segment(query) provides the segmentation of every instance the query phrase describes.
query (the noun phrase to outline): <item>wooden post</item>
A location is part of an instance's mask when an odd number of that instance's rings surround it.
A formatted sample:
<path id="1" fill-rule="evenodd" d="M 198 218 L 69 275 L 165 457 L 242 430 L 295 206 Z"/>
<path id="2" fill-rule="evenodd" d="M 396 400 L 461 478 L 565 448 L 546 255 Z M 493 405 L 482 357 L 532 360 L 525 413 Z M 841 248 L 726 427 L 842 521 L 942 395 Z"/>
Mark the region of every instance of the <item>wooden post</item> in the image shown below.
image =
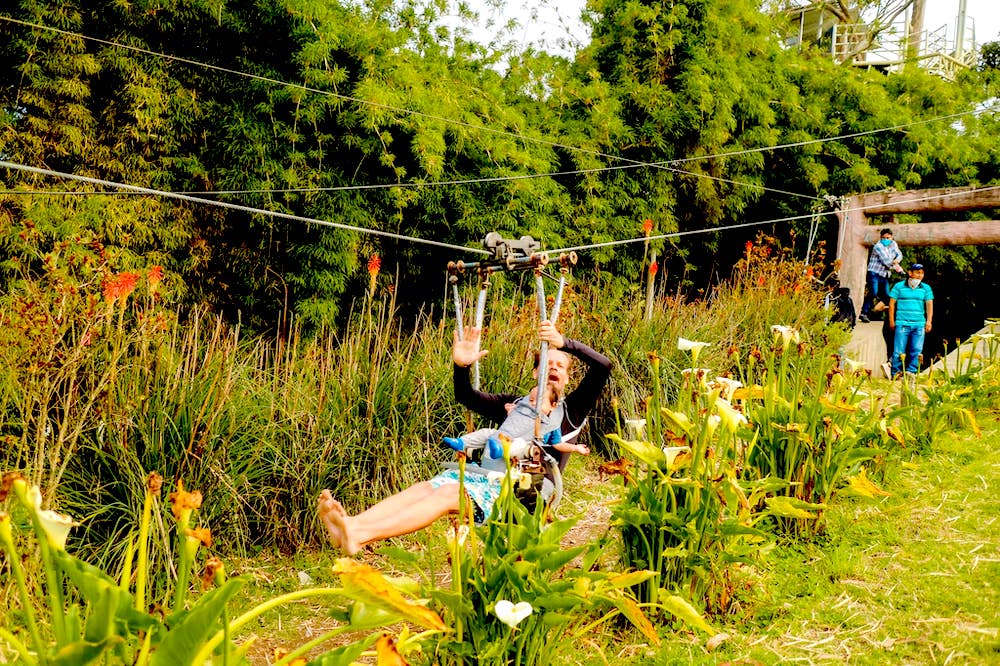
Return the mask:
<path id="1" fill-rule="evenodd" d="M 892 229 L 894 238 L 900 246 L 950 246 L 1000 243 L 1000 221 L 962 222 L 946 222 L 893 225 L 886 224 L 870 225 L 870 216 L 904 213 L 949 212 L 994 208 L 1000 208 L 1000 187 L 981 188 L 954 188 L 856 195 L 844 199 L 837 213 L 840 222 L 837 257 L 840 262 L 839 277 L 841 284 L 851 290 L 851 295 L 858 310 L 863 302 L 869 249 L 879 238 L 879 230 L 885 226 Z"/>

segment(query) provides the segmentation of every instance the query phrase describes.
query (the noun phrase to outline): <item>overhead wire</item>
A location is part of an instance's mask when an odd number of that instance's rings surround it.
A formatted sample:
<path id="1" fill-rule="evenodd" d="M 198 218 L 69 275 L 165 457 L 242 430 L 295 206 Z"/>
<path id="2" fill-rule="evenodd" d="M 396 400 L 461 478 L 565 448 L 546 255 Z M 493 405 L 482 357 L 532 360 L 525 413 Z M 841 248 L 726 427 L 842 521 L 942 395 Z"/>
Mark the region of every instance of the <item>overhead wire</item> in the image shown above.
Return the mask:
<path id="1" fill-rule="evenodd" d="M 821 197 L 772 188 L 754 183 L 732 180 L 676 168 L 671 165 L 735 156 L 838 140 L 842 137 L 834 137 L 706 155 L 653 162 L 645 162 L 536 137 L 529 137 L 518 133 L 470 123 L 446 117 L 364 99 L 224 67 L 135 46 L 0 15 L 2 20 L 26 27 L 49 31 L 143 54 L 211 70 L 322 95 L 390 111 L 412 115 L 480 131 L 506 136 L 555 148 L 579 152 L 606 159 L 621 161 L 627 164 L 592 170 L 598 172 L 627 168 L 650 167 L 750 188 L 819 201 Z M 886 131 L 891 131 L 911 125 L 905 124 L 891 127 L 853 133 L 842 138 L 849 138 Z M 920 121 L 915 121 L 912 125 L 943 119 L 950 119 L 981 112 L 977 110 Z M 528 177 L 552 177 L 576 172 L 554 172 L 547 174 L 534 174 Z M 355 189 L 369 189 L 399 186 L 399 184 L 382 184 L 373 186 L 360 186 Z M 323 191 L 336 191 L 325 187 Z M 432 183 L 420 183 L 422 187 Z M 506 180 L 502 177 L 496 180 Z"/>
<path id="2" fill-rule="evenodd" d="M 263 190 L 234 190 L 193 192 L 172 192 L 134 186 L 3 162 L 1 166 L 99 184 L 122 190 L 117 192 L 93 192 L 93 194 L 146 194 L 178 199 L 356 231 L 486 254 L 486 251 L 387 232 L 208 199 L 194 194 L 210 195 L 262 193 L 328 192 L 393 188 L 423 187 L 437 185 L 461 185 L 567 175 L 576 175 L 634 168 L 651 167 L 781 194 L 823 201 L 823 198 L 677 169 L 670 165 L 704 160 L 724 158 L 824 143 L 903 129 L 914 126 L 975 115 L 992 109 L 982 108 L 865 131 L 788 143 L 656 162 L 644 162 L 517 133 L 372 101 L 275 79 L 121 43 L 4 16 L 0 16 L 0 20 L 91 41 L 148 55 L 277 85 L 290 87 L 382 109 L 426 118 L 450 124 L 613 160 L 623 161 L 627 164 L 571 171 L 444 181 L 352 185 L 320 188 L 298 188 Z M 806 219 L 812 214 L 673 233 L 650 238 L 644 237 L 563 249 L 559 251 L 590 249 L 650 240 Z M 5 194 L 43 194 L 42 192 L 8 190 Z"/>
<path id="3" fill-rule="evenodd" d="M 582 251 L 601 248 L 618 246 L 654 240 L 669 239 L 692 235 L 704 234 L 735 229 L 811 219 L 816 213 L 809 213 L 800 215 L 708 228 L 680 231 L 656 235 L 636 237 L 635 238 L 559 248 L 545 251 L 549 253 L 561 253 L 575 251 Z M 928 201 L 969 194 L 975 192 L 982 192 L 1000 189 L 1000 184 L 984 187 L 932 195 L 911 199 L 912 202 Z M 883 204 L 872 204 L 867 206 L 861 206 L 850 208 L 839 208 L 832 212 L 846 213 L 851 212 L 860 212 L 873 208 L 878 208 Z"/>
<path id="4" fill-rule="evenodd" d="M 132 192 L 171 198 L 252 213 L 315 224 L 386 237 L 485 255 L 493 254 L 484 249 L 456 245 L 368 228 L 245 206 L 172 192 L 136 186 L 30 166 L 0 160 L 0 167 L 43 175 L 59 177 L 102 186 L 120 188 Z M 540 251 L 541 255 L 581 251 L 696 235 L 764 225 L 813 219 L 816 212 L 800 215 L 676 232 L 582 245 Z M 1000 189 L 1000 184 L 984 187 L 930 195 L 912 199 L 913 203 Z M 881 203 L 851 208 L 839 208 L 834 212 L 860 212 L 883 205 Z M 0 190 L 1 195 L 9 192 Z"/>
<path id="5" fill-rule="evenodd" d="M 729 184 L 813 200 L 823 200 L 822 197 L 787 191 L 743 181 L 738 181 L 676 168 L 671 165 L 752 154 L 781 149 L 824 143 L 897 130 L 929 123 L 960 118 L 985 112 L 987 108 L 972 110 L 880 128 L 841 135 L 781 144 L 654 162 L 645 162 L 508 131 L 373 101 L 254 74 L 109 40 L 0 15 L 0 20 L 31 28 L 49 31 L 176 62 L 331 97 L 377 108 L 425 118 L 463 127 L 586 154 L 606 159 L 627 162 L 623 165 L 582 170 L 452 181 L 434 181 L 423 183 L 404 183 L 361 185 L 326 188 L 304 188 L 293 190 L 263 190 L 267 192 L 305 191 L 341 191 L 403 187 L 421 187 L 435 185 L 456 185 L 603 172 L 631 168 L 652 167 Z M 227 194 L 253 193 L 259 190 L 228 190 Z M 207 190 L 198 194 L 218 194 Z"/>
<path id="6" fill-rule="evenodd" d="M 133 192 L 197 203 L 255 214 L 302 222 L 395 239 L 461 251 L 487 255 L 492 253 L 480 248 L 473 248 L 374 229 L 263 209 L 173 192 L 142 187 L 85 176 L 36 167 L 0 160 L 0 168 L 4 168 L 47 176 L 63 178 L 100 186 L 117 188 Z"/>

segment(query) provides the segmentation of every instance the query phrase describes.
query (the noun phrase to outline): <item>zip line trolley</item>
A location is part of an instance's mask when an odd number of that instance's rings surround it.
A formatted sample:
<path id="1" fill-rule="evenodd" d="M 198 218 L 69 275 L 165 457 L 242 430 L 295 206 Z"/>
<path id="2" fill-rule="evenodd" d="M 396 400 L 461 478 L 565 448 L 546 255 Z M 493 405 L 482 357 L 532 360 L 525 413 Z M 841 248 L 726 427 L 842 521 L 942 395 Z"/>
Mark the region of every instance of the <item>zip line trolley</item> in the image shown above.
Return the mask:
<path id="1" fill-rule="evenodd" d="M 492 231 L 483 239 L 483 246 L 493 254 L 490 258 L 475 262 L 449 262 L 447 268 L 455 309 L 458 335 L 461 340 L 465 338 L 462 301 L 459 291 L 459 278 L 468 273 L 476 273 L 479 279 L 479 291 L 476 303 L 474 326 L 482 330 L 490 277 L 493 273 L 529 271 L 534 273 L 536 298 L 540 322 L 547 320 L 555 324 L 558 318 L 569 269 L 578 262 L 576 252 L 558 254 L 559 278 L 551 313 L 547 313 L 546 299 L 543 272 L 550 262 L 549 254 L 540 251 L 540 243 L 529 236 L 522 236 L 518 239 L 507 239 Z M 538 361 L 538 379 L 534 436 L 528 454 L 512 459 L 512 467 L 532 477 L 550 475 L 555 487 L 548 501 L 549 510 L 554 510 L 562 497 L 562 480 L 558 462 L 544 447 L 541 434 L 541 413 L 539 407 L 548 378 L 548 343 L 541 340 Z M 477 391 L 481 385 L 478 360 L 472 368 L 472 385 Z M 484 469 L 468 464 L 465 471 L 472 473 L 486 473 Z M 472 431 L 472 412 L 467 414 L 467 430 Z M 447 467 L 455 467 L 451 462 Z"/>

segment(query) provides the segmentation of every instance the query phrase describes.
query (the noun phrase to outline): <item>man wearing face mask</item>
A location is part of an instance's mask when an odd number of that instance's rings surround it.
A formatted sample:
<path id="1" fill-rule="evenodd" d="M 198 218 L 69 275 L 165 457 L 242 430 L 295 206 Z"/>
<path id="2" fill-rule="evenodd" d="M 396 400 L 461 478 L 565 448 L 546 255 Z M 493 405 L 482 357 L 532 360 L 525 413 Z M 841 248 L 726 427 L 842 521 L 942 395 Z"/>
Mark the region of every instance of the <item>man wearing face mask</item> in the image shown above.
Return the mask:
<path id="1" fill-rule="evenodd" d="M 864 300 L 859 318 L 861 322 L 869 323 L 869 316 L 874 303 L 888 298 L 889 290 L 889 279 L 893 271 L 903 273 L 900 263 L 902 259 L 902 254 L 898 244 L 894 241 L 891 229 L 885 228 L 880 231 L 880 241 L 873 246 L 870 256 L 867 271 L 869 291 Z"/>
<path id="2" fill-rule="evenodd" d="M 933 312 L 933 293 L 929 285 L 924 283 L 924 266 L 919 263 L 912 263 L 907 270 L 908 279 L 895 284 L 890 291 L 889 310 L 889 326 L 894 329 L 894 346 L 891 363 L 893 377 L 900 375 L 903 370 L 901 355 L 905 354 L 906 359 L 905 372 L 916 373 L 919 369 L 919 356 L 922 352 L 925 334 L 931 331 Z"/>

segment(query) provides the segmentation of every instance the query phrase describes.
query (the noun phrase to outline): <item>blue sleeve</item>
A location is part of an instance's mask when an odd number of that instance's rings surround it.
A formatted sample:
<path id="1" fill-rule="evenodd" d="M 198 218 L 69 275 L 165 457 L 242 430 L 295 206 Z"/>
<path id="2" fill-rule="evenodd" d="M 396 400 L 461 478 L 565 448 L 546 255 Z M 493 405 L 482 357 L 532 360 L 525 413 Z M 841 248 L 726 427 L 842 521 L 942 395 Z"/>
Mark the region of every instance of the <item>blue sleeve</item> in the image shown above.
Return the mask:
<path id="1" fill-rule="evenodd" d="M 925 284 L 925 294 L 924 301 L 930 300 L 934 300 L 933 292 L 930 286 Z"/>

